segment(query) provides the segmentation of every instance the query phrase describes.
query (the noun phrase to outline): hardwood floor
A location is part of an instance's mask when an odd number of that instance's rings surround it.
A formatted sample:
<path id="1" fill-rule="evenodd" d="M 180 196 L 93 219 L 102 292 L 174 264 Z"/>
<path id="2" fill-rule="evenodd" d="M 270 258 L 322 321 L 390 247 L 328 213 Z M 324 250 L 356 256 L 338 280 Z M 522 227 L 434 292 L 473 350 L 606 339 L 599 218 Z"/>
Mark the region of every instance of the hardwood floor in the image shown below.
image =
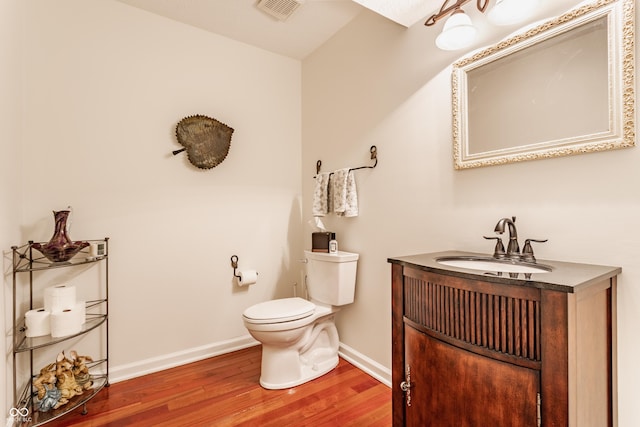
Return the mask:
<path id="1" fill-rule="evenodd" d="M 342 359 L 333 371 L 311 382 L 286 390 L 265 390 L 259 384 L 261 347 L 257 346 L 227 354 L 114 384 L 104 389 L 87 404 L 88 415 L 81 415 L 81 408 L 48 424 L 55 427 L 72 426 L 84 427 L 117 426 L 155 427 L 228 426 L 388 426 L 392 425 L 391 408 L 391 389 Z"/>

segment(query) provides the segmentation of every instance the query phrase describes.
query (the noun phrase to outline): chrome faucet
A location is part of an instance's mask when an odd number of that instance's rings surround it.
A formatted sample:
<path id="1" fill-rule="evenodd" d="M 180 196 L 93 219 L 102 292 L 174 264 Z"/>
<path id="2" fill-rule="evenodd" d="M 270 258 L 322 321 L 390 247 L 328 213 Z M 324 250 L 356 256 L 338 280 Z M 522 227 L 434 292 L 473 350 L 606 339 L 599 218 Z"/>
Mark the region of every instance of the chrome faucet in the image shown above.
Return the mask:
<path id="1" fill-rule="evenodd" d="M 515 216 L 510 219 L 508 218 L 504 218 L 500 219 L 496 226 L 494 230 L 496 234 L 503 234 L 505 230 L 505 224 L 509 225 L 508 226 L 509 232 L 509 241 L 507 246 L 506 255 L 507 258 L 516 259 L 520 259 L 520 249 L 519 247 L 516 227 L 515 224 L 516 218 Z"/>

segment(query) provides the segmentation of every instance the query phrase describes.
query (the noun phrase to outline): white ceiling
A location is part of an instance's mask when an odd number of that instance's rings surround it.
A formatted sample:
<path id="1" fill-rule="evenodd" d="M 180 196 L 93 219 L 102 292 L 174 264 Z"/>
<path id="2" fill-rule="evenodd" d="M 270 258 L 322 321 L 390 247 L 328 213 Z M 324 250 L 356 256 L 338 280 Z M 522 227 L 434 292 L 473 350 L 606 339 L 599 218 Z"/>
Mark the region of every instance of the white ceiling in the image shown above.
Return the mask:
<path id="1" fill-rule="evenodd" d="M 352 0 L 389 19 L 406 27 L 409 27 L 419 21 L 423 21 L 428 16 L 436 12 L 441 5 L 441 0 Z"/>
<path id="2" fill-rule="evenodd" d="M 255 7 L 259 0 L 116 0 L 140 9 L 276 53 L 296 59 L 302 59 L 324 43 L 365 9 L 369 9 L 405 27 L 424 22 L 428 16 L 438 11 L 442 4 L 442 0 L 297 0 L 304 3 L 285 22 L 279 21 Z M 534 20 L 556 15 L 576 4 L 579 0 L 542 0 Z M 478 14 L 473 1 L 464 9 L 472 18 Z M 441 30 L 441 25 L 428 29 L 424 32 L 432 31 L 432 38 Z M 494 31 L 485 24 L 478 26 L 480 33 Z"/>
<path id="3" fill-rule="evenodd" d="M 363 10 L 363 6 L 350 0 L 308 0 L 301 6 L 285 22 L 281 22 L 255 7 L 259 0 L 117 0 L 123 3 L 187 24 L 283 55 L 297 59 L 302 59 L 322 44 L 348 23 Z"/>

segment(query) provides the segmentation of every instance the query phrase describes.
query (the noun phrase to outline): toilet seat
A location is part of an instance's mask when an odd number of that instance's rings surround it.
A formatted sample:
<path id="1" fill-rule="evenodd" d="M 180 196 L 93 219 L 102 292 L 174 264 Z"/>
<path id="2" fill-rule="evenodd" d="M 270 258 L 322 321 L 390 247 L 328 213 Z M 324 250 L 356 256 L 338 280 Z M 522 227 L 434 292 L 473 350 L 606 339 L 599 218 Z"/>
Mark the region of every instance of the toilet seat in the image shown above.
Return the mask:
<path id="1" fill-rule="evenodd" d="M 243 314 L 244 319 L 249 323 L 258 324 L 268 324 L 294 321 L 308 317 L 314 314 L 316 306 L 311 302 L 299 297 L 293 297 L 291 298 L 277 299 L 256 304 L 246 309 Z"/>

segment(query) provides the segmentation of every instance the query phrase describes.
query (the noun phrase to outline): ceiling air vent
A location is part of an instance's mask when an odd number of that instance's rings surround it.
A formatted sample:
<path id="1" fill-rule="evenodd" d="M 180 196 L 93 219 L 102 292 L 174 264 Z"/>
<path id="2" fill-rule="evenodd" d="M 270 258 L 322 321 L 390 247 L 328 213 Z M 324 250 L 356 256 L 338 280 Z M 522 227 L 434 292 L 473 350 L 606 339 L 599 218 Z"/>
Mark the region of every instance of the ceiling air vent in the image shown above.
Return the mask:
<path id="1" fill-rule="evenodd" d="M 257 5 L 259 9 L 281 21 L 284 21 L 292 15 L 304 2 L 304 0 L 260 0 Z"/>

